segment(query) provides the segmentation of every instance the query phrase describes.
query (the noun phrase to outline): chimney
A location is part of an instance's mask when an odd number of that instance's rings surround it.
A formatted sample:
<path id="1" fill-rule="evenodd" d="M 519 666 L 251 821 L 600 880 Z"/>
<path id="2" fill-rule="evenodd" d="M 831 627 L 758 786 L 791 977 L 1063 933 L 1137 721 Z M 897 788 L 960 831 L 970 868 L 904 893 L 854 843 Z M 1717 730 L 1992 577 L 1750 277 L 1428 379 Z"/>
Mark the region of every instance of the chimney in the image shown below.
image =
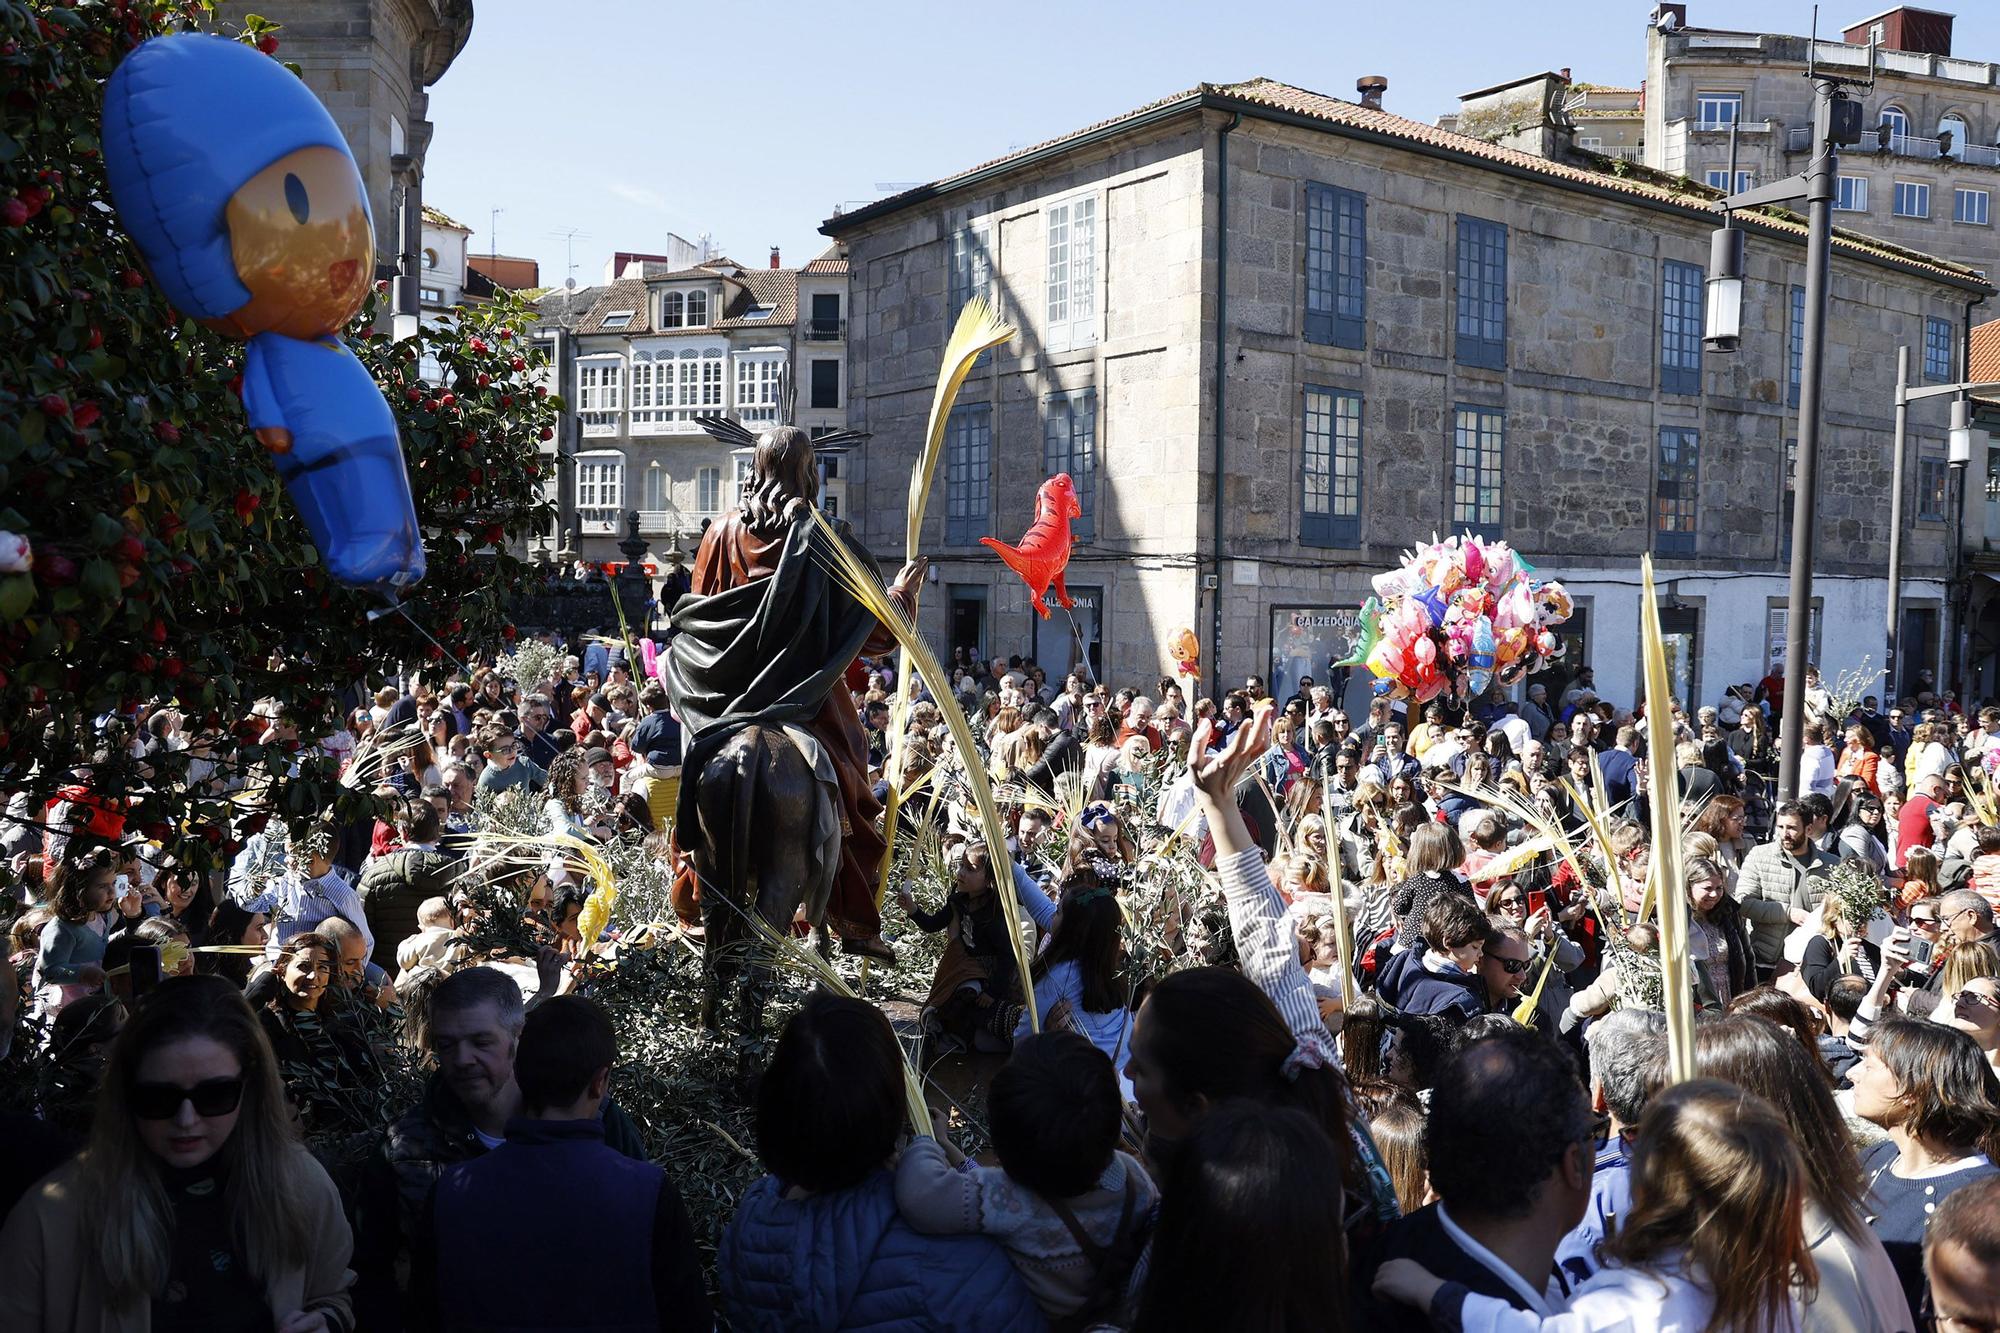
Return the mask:
<path id="1" fill-rule="evenodd" d="M 774 245 L 770 248 L 769 267 L 772 269 L 777 269 L 781 267 L 780 247 Z"/>
<path id="2" fill-rule="evenodd" d="M 1356 88 L 1360 96 L 1360 104 L 1367 109 L 1381 110 L 1383 96 L 1388 86 L 1387 77 L 1379 75 L 1368 75 L 1357 80 Z"/>

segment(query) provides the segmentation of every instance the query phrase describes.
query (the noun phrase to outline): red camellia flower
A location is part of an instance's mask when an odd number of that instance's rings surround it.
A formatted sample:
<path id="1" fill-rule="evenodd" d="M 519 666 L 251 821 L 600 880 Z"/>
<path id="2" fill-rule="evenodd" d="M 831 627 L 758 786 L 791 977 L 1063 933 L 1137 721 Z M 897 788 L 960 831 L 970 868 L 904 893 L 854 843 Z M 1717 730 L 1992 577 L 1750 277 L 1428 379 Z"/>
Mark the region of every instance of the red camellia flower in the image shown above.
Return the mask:
<path id="1" fill-rule="evenodd" d="M 170 422 L 163 421 L 154 424 L 153 430 L 155 435 L 161 442 L 171 445 L 180 443 L 181 434 L 177 426 Z"/>
<path id="2" fill-rule="evenodd" d="M 52 393 L 43 396 L 39 402 L 40 410 L 46 415 L 53 418 L 64 418 L 70 413 L 70 404 L 60 395 Z"/>
<path id="3" fill-rule="evenodd" d="M 145 277 L 138 269 L 128 268 L 121 273 L 121 280 L 124 286 L 129 289 L 135 289 L 144 285 Z"/>
<path id="4" fill-rule="evenodd" d="M 72 413 L 72 422 L 78 430 L 86 429 L 95 424 L 102 416 L 101 410 L 95 403 L 84 402 L 76 405 Z"/>
<path id="5" fill-rule="evenodd" d="M 237 492 L 234 498 L 233 507 L 240 521 L 247 523 L 261 503 L 261 496 L 245 489 Z"/>
<path id="6" fill-rule="evenodd" d="M 113 556 L 128 563 L 137 563 L 145 559 L 146 549 L 143 542 L 135 536 L 128 535 L 113 546 Z"/>
<path id="7" fill-rule="evenodd" d="M 279 39 L 271 35 L 266 35 L 259 40 L 257 44 L 259 50 L 268 56 L 274 55 L 279 48 Z"/>

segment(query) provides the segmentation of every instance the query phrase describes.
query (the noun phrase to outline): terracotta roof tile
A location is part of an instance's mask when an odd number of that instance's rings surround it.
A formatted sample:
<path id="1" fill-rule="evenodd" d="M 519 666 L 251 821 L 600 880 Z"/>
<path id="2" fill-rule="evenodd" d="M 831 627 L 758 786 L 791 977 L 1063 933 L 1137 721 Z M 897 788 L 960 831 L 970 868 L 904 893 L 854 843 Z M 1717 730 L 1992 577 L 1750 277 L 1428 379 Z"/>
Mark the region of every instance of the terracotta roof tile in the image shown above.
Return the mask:
<path id="1" fill-rule="evenodd" d="M 469 233 L 471 229 L 453 219 L 438 209 L 428 204 L 424 204 L 421 210 L 423 222 L 442 228 L 464 231 Z"/>
<path id="2" fill-rule="evenodd" d="M 1970 332 L 1970 351 L 1967 369 L 1967 380 L 1974 382 L 2000 382 L 2000 318 L 1973 327 Z M 2000 396 L 1988 394 L 1981 398 L 1994 398 Z"/>
<path id="3" fill-rule="evenodd" d="M 1020 159 L 1038 155 L 1183 101 L 1189 108 L 1247 105 L 1438 149 L 1545 177 L 1553 182 L 1588 186 L 1650 203 L 1718 215 L 1716 192 L 1625 163 L 1622 171 L 1598 170 L 1548 159 L 1263 77 L 1232 84 L 1204 84 L 883 200 L 856 211 L 856 215 L 878 216 L 949 190 L 971 178 Z M 1883 259 L 1963 285 L 1986 281 L 1970 268 L 1836 228 L 1835 250 Z M 1802 237 L 1807 229 L 1801 216 L 1754 214 L 1754 225 Z M 835 217 L 822 228 L 836 234 L 849 218 Z"/>

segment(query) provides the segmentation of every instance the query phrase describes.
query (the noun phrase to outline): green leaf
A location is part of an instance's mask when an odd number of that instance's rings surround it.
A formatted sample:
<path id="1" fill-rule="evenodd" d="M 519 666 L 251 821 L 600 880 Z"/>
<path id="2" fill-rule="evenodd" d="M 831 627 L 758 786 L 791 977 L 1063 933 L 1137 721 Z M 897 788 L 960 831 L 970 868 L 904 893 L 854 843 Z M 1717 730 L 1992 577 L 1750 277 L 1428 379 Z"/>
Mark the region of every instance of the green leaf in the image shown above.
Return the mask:
<path id="1" fill-rule="evenodd" d="M 40 444 L 46 436 L 47 419 L 39 410 L 25 412 L 21 418 L 18 429 L 20 438 L 24 446 L 31 448 Z"/>
<path id="2" fill-rule="evenodd" d="M 108 560 L 97 558 L 86 561 L 83 566 L 78 586 L 89 599 L 101 606 L 108 607 L 122 599 L 122 592 L 116 567 Z"/>
<path id="3" fill-rule="evenodd" d="M 27 613 L 34 601 L 35 589 L 32 576 L 25 574 L 13 574 L 0 580 L 0 620 L 11 622 L 19 619 Z"/>

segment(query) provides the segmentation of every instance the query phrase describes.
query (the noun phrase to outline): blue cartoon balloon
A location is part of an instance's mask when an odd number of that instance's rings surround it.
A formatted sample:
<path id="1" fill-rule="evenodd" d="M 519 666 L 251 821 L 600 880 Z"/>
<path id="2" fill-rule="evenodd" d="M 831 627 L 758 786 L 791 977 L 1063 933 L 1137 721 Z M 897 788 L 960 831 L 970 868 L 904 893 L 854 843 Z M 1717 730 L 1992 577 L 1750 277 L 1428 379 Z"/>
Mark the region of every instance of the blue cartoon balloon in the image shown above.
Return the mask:
<path id="1" fill-rule="evenodd" d="M 392 597 L 423 579 L 425 556 L 394 418 L 380 390 L 338 334 L 361 307 L 373 277 L 374 241 L 365 192 L 354 158 L 330 115 L 303 82 L 271 58 L 225 37 L 191 34 L 151 38 L 126 57 L 106 85 L 102 142 L 113 201 L 154 280 L 175 306 L 213 328 L 247 340 L 242 395 L 250 425 L 265 445 L 333 578 Z"/>

